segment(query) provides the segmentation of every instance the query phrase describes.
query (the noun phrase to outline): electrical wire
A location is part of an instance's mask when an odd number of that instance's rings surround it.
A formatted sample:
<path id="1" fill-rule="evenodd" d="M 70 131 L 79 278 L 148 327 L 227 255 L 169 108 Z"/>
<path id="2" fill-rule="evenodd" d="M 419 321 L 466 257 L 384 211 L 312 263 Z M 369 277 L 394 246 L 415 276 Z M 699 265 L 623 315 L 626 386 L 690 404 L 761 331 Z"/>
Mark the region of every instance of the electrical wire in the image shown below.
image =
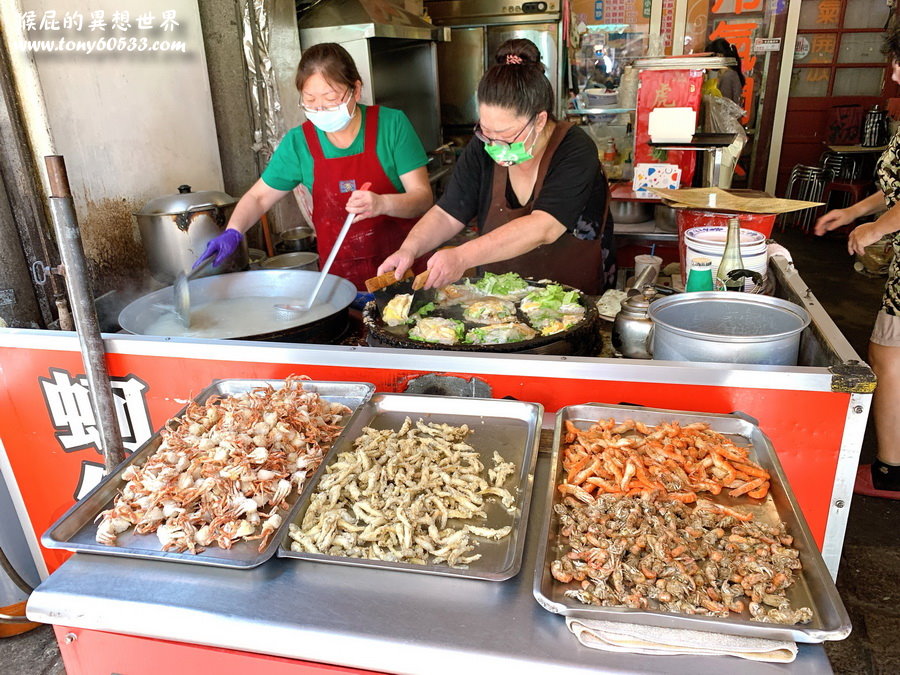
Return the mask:
<path id="1" fill-rule="evenodd" d="M 34 590 L 18 573 L 12 565 L 1 546 L 0 548 L 0 566 L 6 573 L 9 577 L 26 595 L 30 595 Z M 33 623 L 25 616 L 17 616 L 0 613 L 0 623 L 15 624 L 20 624 Z"/>
<path id="2" fill-rule="evenodd" d="M 14 568 L 1 547 L 0 548 L 0 566 L 7 574 L 10 578 L 26 595 L 30 595 L 34 590 L 18 573 Z"/>

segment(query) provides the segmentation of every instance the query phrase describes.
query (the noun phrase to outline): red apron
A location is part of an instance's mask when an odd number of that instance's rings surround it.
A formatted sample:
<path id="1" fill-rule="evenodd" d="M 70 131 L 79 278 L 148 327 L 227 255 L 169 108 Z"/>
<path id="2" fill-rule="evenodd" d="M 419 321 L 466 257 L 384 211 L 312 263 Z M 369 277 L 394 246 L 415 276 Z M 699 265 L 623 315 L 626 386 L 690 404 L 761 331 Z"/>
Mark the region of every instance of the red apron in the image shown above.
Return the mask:
<path id="1" fill-rule="evenodd" d="M 351 193 L 365 182 L 371 182 L 370 190 L 377 194 L 397 194 L 397 190 L 383 169 L 376 153 L 378 113 L 378 106 L 371 106 L 366 109 L 363 151 L 359 154 L 335 158 L 325 158 L 314 125 L 307 120 L 303 125 L 303 131 L 314 162 L 313 201 L 313 222 L 317 235 L 320 268 L 328 256 L 347 216 L 346 205 Z M 416 220 L 380 216 L 353 223 L 333 264 L 330 273 L 348 279 L 359 289 L 364 289 L 364 280 L 376 276 L 377 267 L 391 254 L 399 249 Z"/>

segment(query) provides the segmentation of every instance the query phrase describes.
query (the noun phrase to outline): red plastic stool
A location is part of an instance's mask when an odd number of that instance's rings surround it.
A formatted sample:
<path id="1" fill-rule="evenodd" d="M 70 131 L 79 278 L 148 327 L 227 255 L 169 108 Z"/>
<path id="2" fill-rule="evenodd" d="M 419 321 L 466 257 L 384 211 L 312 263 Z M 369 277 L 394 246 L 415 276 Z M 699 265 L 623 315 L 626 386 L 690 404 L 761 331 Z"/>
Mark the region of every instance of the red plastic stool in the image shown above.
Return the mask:
<path id="1" fill-rule="evenodd" d="M 825 204 L 826 210 L 833 208 L 845 208 L 860 201 L 868 195 L 872 184 L 871 181 L 832 181 L 826 184 L 822 196 L 822 200 Z M 831 206 L 830 199 L 833 193 L 841 193 L 841 204 L 838 206 Z"/>

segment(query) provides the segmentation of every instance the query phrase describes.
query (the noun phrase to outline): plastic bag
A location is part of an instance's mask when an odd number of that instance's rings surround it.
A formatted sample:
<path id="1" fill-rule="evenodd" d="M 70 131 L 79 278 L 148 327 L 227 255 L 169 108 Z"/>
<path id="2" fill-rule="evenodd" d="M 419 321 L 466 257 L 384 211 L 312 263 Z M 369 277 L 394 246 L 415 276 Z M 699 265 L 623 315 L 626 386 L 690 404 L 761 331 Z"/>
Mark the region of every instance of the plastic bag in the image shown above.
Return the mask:
<path id="1" fill-rule="evenodd" d="M 740 121 L 745 114 L 744 110 L 730 99 L 721 96 L 703 95 L 704 130 L 709 133 L 732 133 L 736 134 L 735 140 L 723 150 L 722 164 L 718 187 L 725 189 L 730 188 L 734 169 L 748 139 L 747 133 Z M 707 162 L 705 173 L 707 186 L 712 184 L 712 169 L 711 162 Z"/>
<path id="2" fill-rule="evenodd" d="M 704 130 L 710 133 L 737 133 L 739 139 L 746 143 L 748 137 L 740 121 L 746 113 L 742 108 L 731 100 L 722 96 L 703 95 L 704 113 Z"/>

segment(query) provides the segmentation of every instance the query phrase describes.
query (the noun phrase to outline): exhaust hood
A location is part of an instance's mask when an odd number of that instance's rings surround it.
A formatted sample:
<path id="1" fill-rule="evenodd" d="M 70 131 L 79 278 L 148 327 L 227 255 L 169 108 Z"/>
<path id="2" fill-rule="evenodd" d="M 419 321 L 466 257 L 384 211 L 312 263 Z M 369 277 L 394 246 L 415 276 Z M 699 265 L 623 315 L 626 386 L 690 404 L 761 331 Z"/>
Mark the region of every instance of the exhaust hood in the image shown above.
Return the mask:
<path id="1" fill-rule="evenodd" d="M 340 43 L 363 38 L 391 38 L 415 40 L 449 41 L 449 28 L 435 26 L 387 0 L 319 0 L 300 15 L 298 20 L 302 41 L 309 44 L 324 42 L 336 42 Z"/>

